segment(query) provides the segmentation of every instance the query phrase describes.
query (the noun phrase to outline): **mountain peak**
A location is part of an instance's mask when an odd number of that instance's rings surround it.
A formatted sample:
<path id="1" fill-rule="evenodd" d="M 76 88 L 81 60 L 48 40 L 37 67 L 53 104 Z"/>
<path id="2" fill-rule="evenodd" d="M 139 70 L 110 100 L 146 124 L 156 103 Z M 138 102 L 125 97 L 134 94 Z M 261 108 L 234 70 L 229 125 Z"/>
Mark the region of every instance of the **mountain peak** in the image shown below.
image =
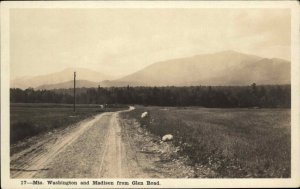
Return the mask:
<path id="1" fill-rule="evenodd" d="M 240 52 L 233 50 L 223 50 L 225 51 L 221 51 L 212 53 L 202 54 L 198 54 L 191 57 L 197 58 L 204 57 L 212 58 L 213 56 L 214 58 L 217 57 L 222 58 L 222 57 L 226 58 L 231 57 L 236 58 L 240 57 L 238 58 L 250 58 L 257 59 L 261 59 L 263 58 L 255 55 L 249 54 L 248 54 Z"/>
<path id="2" fill-rule="evenodd" d="M 50 88 L 54 83 L 58 87 L 65 87 L 69 86 L 73 77 L 73 71 L 78 72 L 76 80 L 87 80 L 80 83 L 84 86 L 96 86 L 100 83 L 101 86 L 160 86 L 174 86 L 223 85 L 248 85 L 252 83 L 261 84 L 290 84 L 290 66 L 289 61 L 285 61 L 275 58 L 265 58 L 242 53 L 232 50 L 228 50 L 210 54 L 202 54 L 190 57 L 181 58 L 163 61 L 154 63 L 139 71 L 119 79 L 115 79 L 110 76 L 85 68 L 67 68 L 63 71 L 46 75 L 14 80 L 11 83 L 11 88 L 24 88 L 42 86 Z M 90 81 L 95 83 L 88 83 Z"/>
<path id="3" fill-rule="evenodd" d="M 53 73 L 44 75 L 34 76 L 21 79 L 15 79 L 11 81 L 11 88 L 20 88 L 24 89 L 30 87 L 35 88 L 42 85 L 48 85 L 60 83 L 69 81 L 73 79 L 73 72 L 76 71 L 77 73 L 77 77 L 76 75 L 77 80 L 85 80 L 93 82 L 100 82 L 104 80 L 109 80 L 114 79 L 114 77 L 109 75 L 105 74 L 85 68 L 74 68 L 70 67 L 58 72 Z"/>
<path id="4" fill-rule="evenodd" d="M 142 70 L 120 79 L 117 81 L 128 82 L 138 81 L 141 83 L 145 83 L 151 86 L 172 86 L 207 85 L 247 85 L 254 82 L 258 84 L 286 84 L 290 83 L 290 68 L 288 64 L 282 64 L 282 62 L 277 59 L 265 59 L 261 57 L 253 55 L 241 53 L 233 50 L 228 50 L 209 54 L 202 54 L 189 57 L 158 62 L 151 65 Z"/>

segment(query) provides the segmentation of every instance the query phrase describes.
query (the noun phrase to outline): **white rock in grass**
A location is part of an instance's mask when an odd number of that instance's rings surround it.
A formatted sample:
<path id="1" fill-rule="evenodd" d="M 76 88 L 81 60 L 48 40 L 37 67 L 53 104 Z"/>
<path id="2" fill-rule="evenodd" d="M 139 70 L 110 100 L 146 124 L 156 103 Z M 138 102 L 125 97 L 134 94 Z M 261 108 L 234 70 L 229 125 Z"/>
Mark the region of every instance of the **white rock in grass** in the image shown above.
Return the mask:
<path id="1" fill-rule="evenodd" d="M 162 138 L 162 141 L 169 141 L 173 139 L 173 135 L 169 134 L 166 135 L 165 134 Z"/>
<path id="2" fill-rule="evenodd" d="M 148 114 L 148 112 L 145 112 L 141 114 L 141 118 L 143 118 L 147 116 Z"/>

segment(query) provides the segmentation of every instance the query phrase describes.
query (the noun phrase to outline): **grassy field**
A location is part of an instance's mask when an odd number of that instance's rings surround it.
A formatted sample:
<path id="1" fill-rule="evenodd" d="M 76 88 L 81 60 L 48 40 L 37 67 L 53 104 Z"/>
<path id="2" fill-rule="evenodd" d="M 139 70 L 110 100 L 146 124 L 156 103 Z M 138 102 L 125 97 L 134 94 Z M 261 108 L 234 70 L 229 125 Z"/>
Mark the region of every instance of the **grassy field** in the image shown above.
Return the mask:
<path id="1" fill-rule="evenodd" d="M 178 155 L 188 156 L 190 160 L 190 164 L 194 166 L 196 171 L 201 171 L 201 168 L 208 168 L 213 171 L 206 177 L 219 177 L 236 178 L 243 177 L 270 177 L 275 178 L 286 177 L 290 177 L 291 165 L 291 137 L 290 114 L 290 109 L 217 109 L 197 108 L 139 107 L 135 110 L 122 115 L 128 118 L 135 118 L 145 127 L 155 134 L 161 136 L 168 134 L 173 134 L 174 138 L 173 143 L 180 148 Z M 146 111 L 150 114 L 145 118 L 141 118 L 141 114 Z"/>
<path id="2" fill-rule="evenodd" d="M 69 104 L 34 104 L 20 103 L 16 104 L 12 103 L 10 106 L 10 139 L 11 145 L 23 139 L 37 135 L 57 128 L 61 128 L 80 121 L 84 119 L 99 113 L 106 111 L 114 111 L 127 108 L 124 106 L 116 106 L 104 109 L 100 109 L 98 105 L 77 105 L 75 114 L 73 111 L 73 106 Z"/>

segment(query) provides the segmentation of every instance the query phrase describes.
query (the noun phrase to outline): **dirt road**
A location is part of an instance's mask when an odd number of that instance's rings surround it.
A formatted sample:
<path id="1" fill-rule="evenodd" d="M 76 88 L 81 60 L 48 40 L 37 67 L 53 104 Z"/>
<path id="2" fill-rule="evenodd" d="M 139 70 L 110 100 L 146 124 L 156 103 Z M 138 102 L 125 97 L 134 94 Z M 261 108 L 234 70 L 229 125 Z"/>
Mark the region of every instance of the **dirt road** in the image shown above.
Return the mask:
<path id="1" fill-rule="evenodd" d="M 131 120 L 127 120 L 121 119 L 120 113 L 125 111 L 108 112 L 98 115 L 91 119 L 80 122 L 78 124 L 55 133 L 51 133 L 41 137 L 34 139 L 36 143 L 28 148 L 21 151 L 11 156 L 11 177 L 14 178 L 136 178 L 159 177 L 157 178 L 168 177 L 184 177 L 191 174 L 182 175 L 183 166 L 178 162 L 164 163 L 160 163 L 160 158 L 163 152 L 159 152 L 157 144 L 151 143 L 151 137 L 146 138 L 137 133 L 137 125 Z M 155 146 L 155 150 L 149 151 L 145 154 L 143 147 L 148 139 L 147 145 Z M 131 107 L 128 111 L 135 109 Z M 137 142 L 141 145 L 136 146 Z M 173 172 L 177 168 L 178 171 Z M 144 142 L 143 146 L 141 142 Z"/>

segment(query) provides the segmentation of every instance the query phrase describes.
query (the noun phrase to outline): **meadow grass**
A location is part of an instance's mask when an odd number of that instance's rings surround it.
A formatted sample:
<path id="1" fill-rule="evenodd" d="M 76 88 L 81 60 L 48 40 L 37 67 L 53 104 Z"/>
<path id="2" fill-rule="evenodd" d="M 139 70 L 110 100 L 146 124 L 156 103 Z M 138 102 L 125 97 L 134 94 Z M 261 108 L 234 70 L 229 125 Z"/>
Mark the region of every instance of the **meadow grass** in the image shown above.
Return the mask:
<path id="1" fill-rule="evenodd" d="M 12 103 L 10 106 L 10 139 L 11 145 L 23 139 L 27 138 L 58 128 L 62 128 L 80 121 L 96 114 L 107 111 L 114 111 L 122 109 L 125 109 L 125 106 L 122 107 L 118 106 L 112 108 L 100 109 L 98 105 L 76 105 L 76 112 L 73 112 L 73 106 L 69 104 L 44 104 L 22 103 Z"/>
<path id="2" fill-rule="evenodd" d="M 124 115 L 138 120 L 140 124 L 154 134 L 161 136 L 168 134 L 174 135 L 173 144 L 180 147 L 178 154 L 188 156 L 190 160 L 190 164 L 196 167 L 203 166 L 208 167 L 215 173 L 207 177 L 222 177 L 233 178 L 256 177 L 264 178 L 268 177 L 277 178 L 291 176 L 291 136 L 290 109 L 214 109 L 190 107 L 186 108 L 156 107 L 138 107 L 137 109 Z M 145 118 L 141 118 L 141 114 L 146 111 L 150 114 Z"/>

